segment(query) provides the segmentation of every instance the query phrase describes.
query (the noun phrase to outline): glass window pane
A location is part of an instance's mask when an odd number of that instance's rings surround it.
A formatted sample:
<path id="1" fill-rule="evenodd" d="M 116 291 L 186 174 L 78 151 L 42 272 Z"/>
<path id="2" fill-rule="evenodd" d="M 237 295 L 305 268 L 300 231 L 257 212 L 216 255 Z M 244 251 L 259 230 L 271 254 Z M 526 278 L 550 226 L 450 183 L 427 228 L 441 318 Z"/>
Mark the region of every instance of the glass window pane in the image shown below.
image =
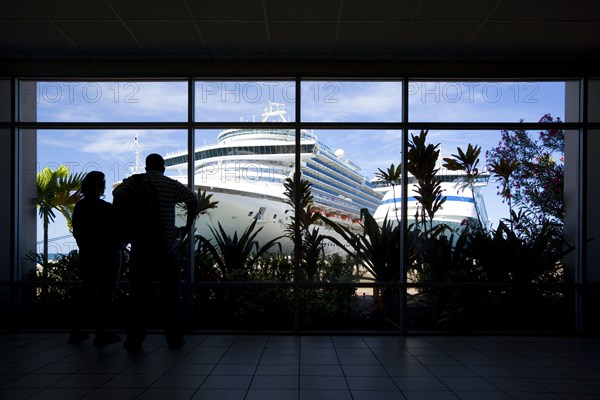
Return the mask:
<path id="1" fill-rule="evenodd" d="M 320 81 L 304 81 L 302 85 L 302 122 L 398 122 L 402 120 L 402 83 L 397 81 L 391 82 L 359 82 L 337 81 L 326 82 Z"/>
<path id="2" fill-rule="evenodd" d="M 201 287 L 194 287 L 194 293 L 196 304 L 194 311 L 194 328 L 204 331 L 210 330 L 219 331 L 280 331 L 292 331 L 294 324 L 294 295 L 293 288 L 288 286 L 276 287 L 272 285 L 266 286 L 260 286 L 259 282 L 253 282 L 259 284 L 251 284 L 241 287 L 224 287 L 217 284 L 213 286 L 205 284 Z M 253 346 L 262 340 L 267 341 L 267 336 L 257 337 L 253 339 Z M 204 280 L 213 278 L 200 275 L 200 270 L 195 274 Z M 281 262 L 291 265 L 290 259 L 280 258 Z"/>
<path id="3" fill-rule="evenodd" d="M 465 82 L 443 81 L 411 81 L 408 88 L 409 96 L 409 121 L 414 122 L 515 122 L 522 120 L 526 122 L 538 122 L 541 116 L 548 114 L 565 120 L 565 82 L 489 82 L 481 81 Z"/>
<path id="4" fill-rule="evenodd" d="M 303 178 L 310 182 L 313 204 L 310 211 L 319 214 L 324 218 L 316 220 L 307 232 L 329 236 L 323 241 L 325 257 L 314 263 L 308 262 L 303 278 L 309 281 L 319 280 L 330 281 L 348 281 L 352 276 L 378 280 L 390 280 L 390 276 L 398 276 L 399 268 L 391 275 L 364 268 L 364 264 L 356 264 L 354 258 L 345 259 L 357 251 L 347 239 L 364 235 L 365 209 L 371 217 L 375 218 L 386 190 L 380 183 L 373 181 L 379 168 L 386 169 L 392 163 L 401 164 L 401 131 L 351 130 L 318 130 L 312 133 L 317 139 L 318 148 L 312 158 L 302 164 Z M 308 253 L 318 254 L 318 242 L 302 249 Z M 368 258 L 370 254 L 361 254 L 362 259 Z"/>
<path id="5" fill-rule="evenodd" d="M 588 122 L 600 122 L 600 80 L 590 80 L 588 84 Z"/>
<path id="6" fill-rule="evenodd" d="M 0 122 L 10 122 L 11 118 L 11 80 L 0 80 Z"/>
<path id="7" fill-rule="evenodd" d="M 295 120 L 295 82 L 285 81 L 196 81 L 195 117 L 197 122 L 291 122 Z"/>
<path id="8" fill-rule="evenodd" d="M 543 294 L 543 290 L 536 287 L 519 288 L 513 284 L 557 283 L 563 280 L 562 253 L 564 244 L 562 234 L 564 206 L 563 192 L 564 158 L 564 131 L 536 130 L 529 131 L 514 130 L 488 131 L 427 131 L 425 144 L 439 151 L 438 164 L 429 163 L 436 159 L 425 152 L 412 152 L 419 147 L 422 132 L 412 132 L 407 159 L 410 170 L 408 201 L 410 229 L 408 246 L 412 259 L 408 273 L 408 283 L 445 283 L 504 284 L 496 288 L 472 286 L 475 290 L 460 288 L 426 286 L 409 290 L 410 323 L 420 320 L 415 326 L 416 330 L 439 329 L 493 329 L 496 320 L 502 321 L 497 329 L 506 329 L 506 320 L 524 330 L 535 325 L 539 329 L 559 330 L 566 320 L 561 312 L 560 321 L 546 321 L 538 316 L 565 310 L 568 303 L 560 290 Z M 437 203 L 425 201 L 432 197 L 427 189 L 428 178 L 421 167 L 427 165 L 438 170 L 430 181 L 439 188 Z M 418 314 L 427 311 L 428 317 Z M 489 296 L 483 296 L 487 289 Z"/>
<path id="9" fill-rule="evenodd" d="M 105 200 L 112 203 L 112 186 L 132 173 L 144 173 L 144 161 L 146 156 L 151 153 L 158 153 L 166 157 L 168 153 L 179 149 L 186 148 L 187 138 L 187 133 L 183 131 L 159 130 L 161 131 L 139 130 L 105 131 L 99 130 L 90 131 L 71 130 L 38 130 L 37 137 L 37 173 L 41 172 L 45 167 L 54 170 L 64 165 L 68 167 L 70 174 L 84 174 L 95 169 L 105 174 L 106 183 Z M 75 248 L 75 242 L 67 226 L 66 221 L 59 212 L 56 212 L 56 220 L 49 225 L 50 253 L 59 254 L 66 254 Z M 43 231 L 40 218 L 38 224 L 38 251 L 41 252 Z M 176 177 L 185 181 L 184 177 Z"/>
<path id="10" fill-rule="evenodd" d="M 34 98 L 37 105 L 37 115 L 21 115 L 22 121 L 55 122 L 171 122 L 187 120 L 187 82 L 126 82 L 116 81 L 112 82 L 100 81 L 38 81 L 34 86 L 21 84 L 21 97 L 24 102 Z"/>
<path id="11" fill-rule="evenodd" d="M 295 160 L 295 130 L 285 129 L 246 129 L 200 130 L 196 132 L 195 167 L 195 182 L 196 188 L 206 193 L 216 205 L 199 216 L 196 225 L 197 232 L 201 237 L 211 239 L 210 243 L 203 243 L 204 246 L 214 246 L 217 252 L 224 251 L 218 247 L 218 239 L 227 237 L 242 236 L 247 229 L 251 229 L 252 234 L 257 233 L 256 239 L 260 247 L 268 245 L 269 241 L 275 240 L 278 244 L 268 248 L 268 252 L 277 253 L 281 249 L 284 255 L 292 254 L 293 247 L 292 242 L 284 236 L 291 223 L 291 208 L 286 202 L 284 183 L 287 178 L 293 175 Z M 293 274 L 288 273 L 265 266 L 259 268 L 259 262 L 251 264 L 249 255 L 242 265 L 229 265 L 214 271 L 213 278 L 220 280 L 289 280 Z M 167 170 L 186 169 L 187 155 L 180 159 L 166 159 Z M 282 270 L 291 267 L 282 260 L 278 265 Z M 208 274 L 204 270 L 200 276 L 208 280 Z M 212 261 L 205 265 L 215 265 Z M 211 258 L 210 254 L 202 255 Z M 224 233 L 219 232 L 221 226 Z"/>

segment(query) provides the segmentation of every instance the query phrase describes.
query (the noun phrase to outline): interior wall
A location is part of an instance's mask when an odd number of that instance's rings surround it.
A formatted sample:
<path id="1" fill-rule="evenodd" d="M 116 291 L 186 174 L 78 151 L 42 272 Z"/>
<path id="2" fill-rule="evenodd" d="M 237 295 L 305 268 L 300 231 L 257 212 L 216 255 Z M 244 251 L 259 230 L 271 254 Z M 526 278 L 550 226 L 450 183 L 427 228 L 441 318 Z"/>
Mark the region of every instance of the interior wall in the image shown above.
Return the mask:
<path id="1" fill-rule="evenodd" d="M 11 248 L 12 194 L 12 179 L 13 174 L 12 161 L 12 153 L 13 143 L 10 128 L 0 128 L 0 222 L 0 255 L 0 281 L 9 281 L 11 277 L 10 271 L 11 267 Z M 0 123 L 9 123 L 11 119 L 11 81 L 7 79 L 5 80 L 0 80 Z M 9 302 L 9 287 L 6 285 L 0 285 L 0 312 L 4 315 L 9 315 L 6 313 Z"/>
<path id="2" fill-rule="evenodd" d="M 600 129 L 591 129 L 587 134 L 586 150 L 587 154 L 586 199 L 586 261 L 585 266 L 587 283 L 600 285 L 600 206 L 600 186 L 597 181 L 600 174 L 600 137 Z M 588 292 L 586 305 L 584 309 L 585 317 L 585 331 L 600 332 L 600 321 L 598 317 L 600 313 L 600 288 L 593 288 Z M 600 122 L 600 80 L 591 80 L 588 86 L 588 104 L 587 117 L 590 122 Z"/>

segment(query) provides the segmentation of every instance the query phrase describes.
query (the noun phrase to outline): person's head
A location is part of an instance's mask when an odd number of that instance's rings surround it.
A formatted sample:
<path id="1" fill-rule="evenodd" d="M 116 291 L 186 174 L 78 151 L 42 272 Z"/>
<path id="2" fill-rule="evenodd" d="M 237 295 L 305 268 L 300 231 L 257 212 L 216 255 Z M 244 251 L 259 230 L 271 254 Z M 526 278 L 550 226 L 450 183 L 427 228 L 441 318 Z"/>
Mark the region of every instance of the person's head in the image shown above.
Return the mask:
<path id="1" fill-rule="evenodd" d="M 165 170 L 165 163 L 163 157 L 158 154 L 154 153 L 147 155 L 145 162 L 146 164 L 146 168 L 145 166 L 146 171 L 153 171 L 164 172 Z"/>
<path id="2" fill-rule="evenodd" d="M 81 186 L 81 192 L 85 198 L 90 198 L 99 197 L 103 195 L 105 190 L 105 176 L 103 172 L 97 171 L 89 171 L 86 175 L 82 181 Z"/>

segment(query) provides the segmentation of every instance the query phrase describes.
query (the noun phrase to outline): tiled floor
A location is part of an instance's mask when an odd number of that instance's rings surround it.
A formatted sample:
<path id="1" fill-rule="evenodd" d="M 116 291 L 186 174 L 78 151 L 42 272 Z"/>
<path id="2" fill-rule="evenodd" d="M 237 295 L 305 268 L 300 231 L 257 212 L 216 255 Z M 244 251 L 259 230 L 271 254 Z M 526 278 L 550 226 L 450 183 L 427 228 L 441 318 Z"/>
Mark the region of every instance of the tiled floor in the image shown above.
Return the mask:
<path id="1" fill-rule="evenodd" d="M 333 336 L 302 336 L 202 335 L 188 336 L 186 346 L 169 352 L 161 335 L 152 335 L 145 341 L 143 354 L 130 355 L 118 344 L 96 347 L 89 340 L 80 346 L 69 345 L 64 334 L 8 334 L 0 334 L 0 399 L 61 399 L 149 399 L 172 400 L 186 399 L 285 400 L 291 399 L 328 400 L 474 399 L 478 400 L 493 399 L 600 399 L 600 339 L 531 337 Z"/>

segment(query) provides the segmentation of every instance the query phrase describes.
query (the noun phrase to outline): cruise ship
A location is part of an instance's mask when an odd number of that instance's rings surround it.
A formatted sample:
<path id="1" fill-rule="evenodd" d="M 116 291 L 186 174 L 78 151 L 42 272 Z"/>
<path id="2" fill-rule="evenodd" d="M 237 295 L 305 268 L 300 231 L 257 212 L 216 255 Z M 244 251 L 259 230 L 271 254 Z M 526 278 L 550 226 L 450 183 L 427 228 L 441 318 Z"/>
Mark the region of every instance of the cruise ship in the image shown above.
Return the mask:
<path id="1" fill-rule="evenodd" d="M 213 195 L 212 200 L 218 202 L 217 208 L 206 211 L 196 222 L 196 232 L 208 238 L 213 237 L 209 227 L 216 229 L 219 223 L 229 235 L 241 234 L 253 221 L 257 221 L 256 228 L 263 227 L 256 239 L 260 244 L 282 235 L 291 220 L 292 209 L 286 202 L 284 183 L 287 178 L 292 178 L 295 167 L 295 130 L 277 128 L 277 122 L 288 122 L 286 111 L 280 103 L 270 103 L 262 115 L 262 122 L 273 122 L 273 128 L 246 128 L 225 130 L 218 135 L 217 143 L 197 148 L 194 152 L 195 187 Z M 381 204 L 383 193 L 374 189 L 370 180 L 363 176 L 359 167 L 344 157 L 344 150 L 333 150 L 318 139 L 314 133 L 302 129 L 300 146 L 302 178 L 311 182 L 314 201 L 312 212 L 318 212 L 358 233 L 362 231 L 360 220 L 360 210 L 366 208 L 373 214 Z M 183 151 L 164 155 L 166 169 L 171 177 L 187 183 L 188 153 Z M 334 230 L 325 225 L 318 226 L 320 234 L 339 237 Z M 293 249 L 293 244 L 285 238 L 280 241 L 284 253 L 289 254 Z M 325 242 L 325 253 L 342 252 L 333 242 Z"/>
<path id="2" fill-rule="evenodd" d="M 486 210 L 484 198 L 481 191 L 489 182 L 490 174 L 486 171 L 481 172 L 472 185 L 466 183 L 464 172 L 448 170 L 439 164 L 436 176 L 440 182 L 443 196 L 446 200 L 439 211 L 435 214 L 433 224 L 445 224 L 454 230 L 464 226 L 466 222 L 475 223 L 479 222 L 486 229 L 490 224 Z M 393 188 L 386 182 L 376 179 L 372 181 L 372 186 L 376 191 L 384 194 L 383 200 L 374 215 L 374 219 L 380 224 L 387 218 L 392 224 L 400 220 L 402 197 L 400 185 Z M 419 204 L 416 198 L 417 194 L 416 180 L 414 176 L 408 176 L 408 187 L 407 210 L 408 226 L 416 222 L 415 216 L 419 209 Z"/>

